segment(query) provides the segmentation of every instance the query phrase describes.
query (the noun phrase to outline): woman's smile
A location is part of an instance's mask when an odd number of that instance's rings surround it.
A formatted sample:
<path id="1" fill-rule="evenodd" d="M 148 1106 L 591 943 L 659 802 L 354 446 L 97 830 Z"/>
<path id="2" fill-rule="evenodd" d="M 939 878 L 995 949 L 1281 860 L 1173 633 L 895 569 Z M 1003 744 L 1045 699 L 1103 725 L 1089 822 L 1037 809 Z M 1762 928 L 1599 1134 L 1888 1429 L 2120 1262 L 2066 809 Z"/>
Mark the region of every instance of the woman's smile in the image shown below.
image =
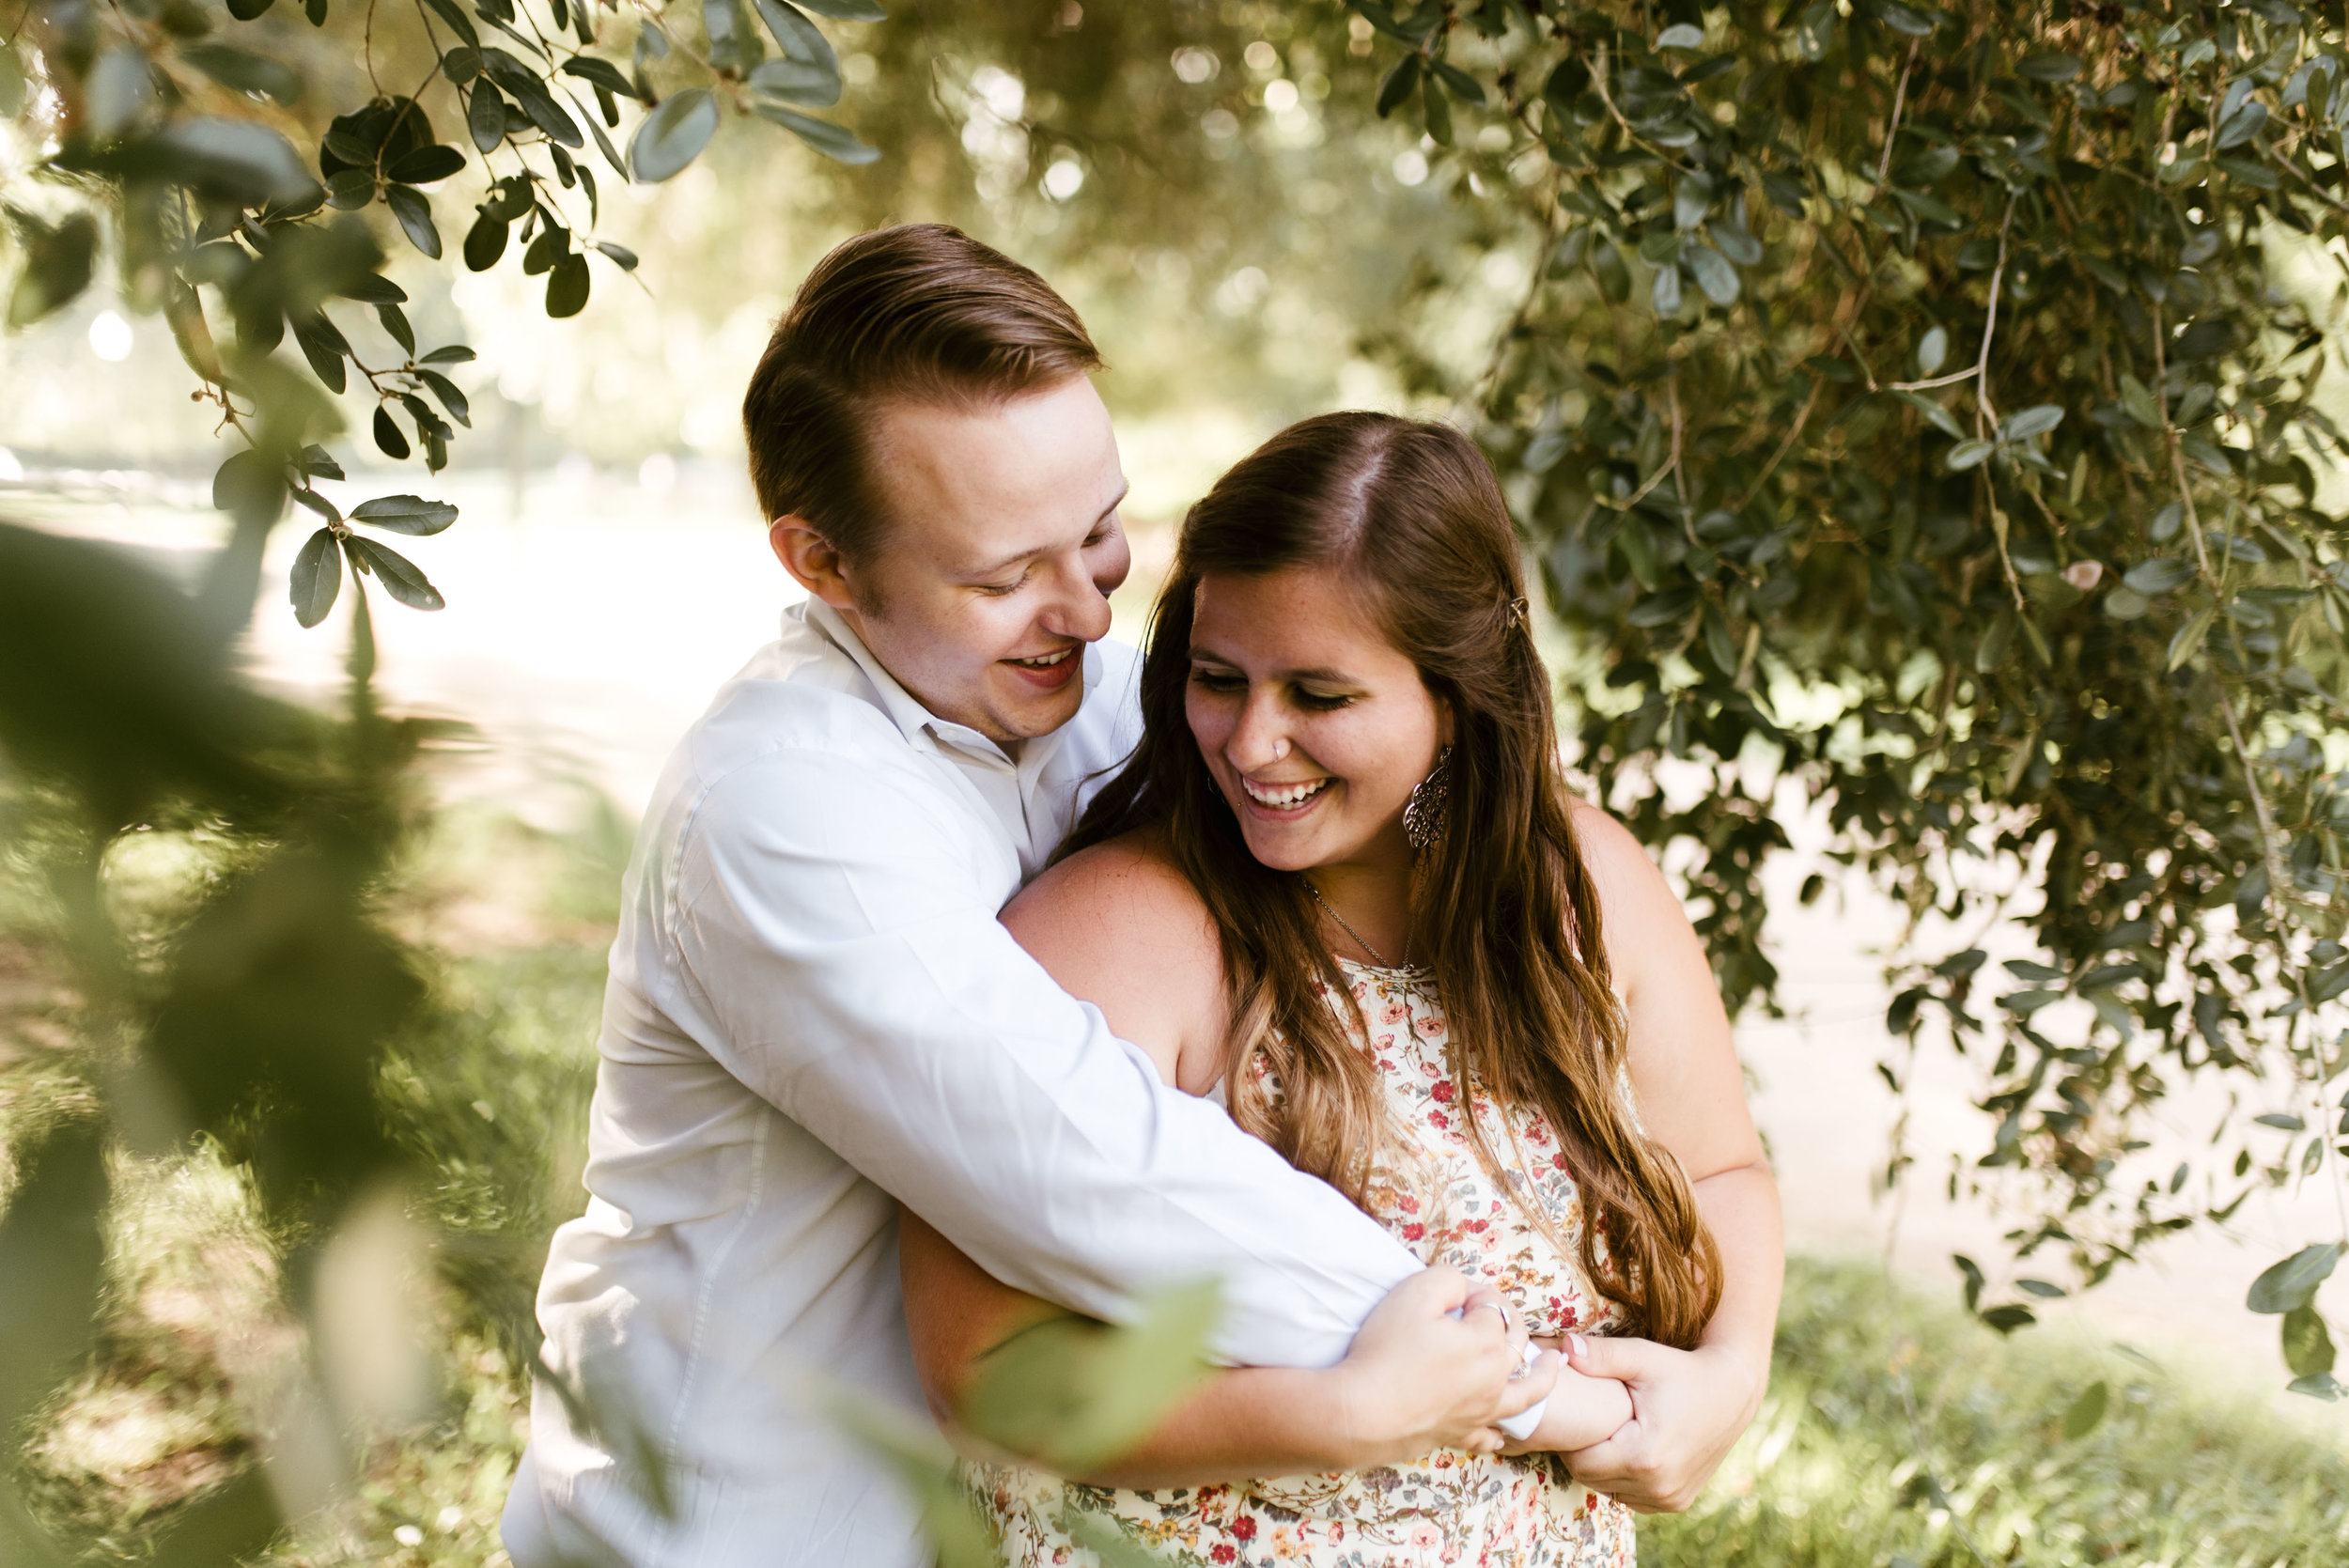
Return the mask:
<path id="1" fill-rule="evenodd" d="M 1274 783 L 1255 781 L 1241 774 L 1239 781 L 1243 791 L 1255 815 L 1271 820 L 1289 821 L 1304 815 L 1337 780 L 1328 775 L 1309 781 Z"/>

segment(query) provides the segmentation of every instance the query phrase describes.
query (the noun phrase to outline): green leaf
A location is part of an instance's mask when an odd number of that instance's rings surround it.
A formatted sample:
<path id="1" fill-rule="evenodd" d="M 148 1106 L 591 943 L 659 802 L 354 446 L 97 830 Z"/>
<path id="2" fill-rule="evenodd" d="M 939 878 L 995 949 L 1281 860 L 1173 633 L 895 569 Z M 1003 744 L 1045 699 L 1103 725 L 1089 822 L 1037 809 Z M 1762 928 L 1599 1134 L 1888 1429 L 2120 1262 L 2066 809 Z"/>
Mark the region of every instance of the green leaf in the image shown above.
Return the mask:
<path id="1" fill-rule="evenodd" d="M 480 42 L 479 37 L 470 19 L 450 0 L 424 0 L 448 27 L 469 46 L 478 50 Z"/>
<path id="2" fill-rule="evenodd" d="M 418 536 L 436 535 L 454 523 L 459 514 L 457 506 L 443 502 L 428 501 L 412 494 L 400 494 L 368 500 L 353 509 L 350 519 L 392 533 Z"/>
<path id="3" fill-rule="evenodd" d="M 467 233 L 462 253 L 466 267 L 474 272 L 484 272 L 494 266 L 506 248 L 509 237 L 509 225 L 484 213 L 478 217 Z"/>
<path id="4" fill-rule="evenodd" d="M 1701 289 L 1715 305 L 1726 308 L 1735 303 L 1739 294 L 1740 281 L 1736 271 L 1727 259 L 1710 246 L 1693 243 L 1686 248 L 1683 258 Z"/>
<path id="5" fill-rule="evenodd" d="M 1688 50 L 1702 48 L 1705 39 L 1703 27 L 1682 22 L 1667 27 L 1657 37 L 1655 47 L 1658 50 Z"/>
<path id="6" fill-rule="evenodd" d="M 2253 1282 L 2246 1301 L 2249 1311 L 2259 1313 L 2287 1313 L 2310 1305 L 2318 1287 L 2329 1277 L 2346 1249 L 2341 1243 L 2313 1244 L 2262 1272 Z"/>
<path id="7" fill-rule="evenodd" d="M 2326 1322 L 2310 1306 L 2301 1306 L 2286 1313 L 2281 1326 L 2282 1350 L 2288 1368 L 2299 1377 L 2313 1377 L 2331 1373 L 2335 1365 L 2336 1354 Z"/>
<path id="8" fill-rule="evenodd" d="M 821 108 L 838 103 L 842 94 L 842 82 L 837 74 L 807 62 L 786 58 L 767 61 L 751 73 L 748 85 L 754 93 L 781 103 Z"/>
<path id="9" fill-rule="evenodd" d="M 423 194 L 408 186 L 395 184 L 386 189 L 385 199 L 400 226 L 416 248 L 428 257 L 438 260 L 443 254 L 442 241 L 432 220 L 428 200 Z"/>
<path id="10" fill-rule="evenodd" d="M 2349 1395 L 2349 1390 L 2328 1372 L 2296 1379 L 2287 1385 L 2287 1391 L 2329 1402 L 2336 1402 Z"/>
<path id="11" fill-rule="evenodd" d="M 677 176 L 699 155 L 716 131 L 720 119 L 717 102 L 707 88 L 688 88 L 668 98 L 643 121 L 630 144 L 630 158 L 633 179 L 641 183 L 658 183 Z"/>
<path id="12" fill-rule="evenodd" d="M 404 460 L 412 455 L 411 444 L 391 415 L 387 408 L 380 405 L 373 415 L 372 426 L 373 438 L 381 451 L 396 460 Z"/>
<path id="13" fill-rule="evenodd" d="M 2066 1409 L 2062 1423 L 2064 1438 L 2069 1441 L 2077 1441 L 2092 1434 L 2105 1420 L 2109 1405 L 2109 1389 L 2106 1381 L 2099 1379 L 2081 1391 Z"/>
<path id="14" fill-rule="evenodd" d="M 627 272 L 633 272 L 639 264 L 637 254 L 625 247 L 606 241 L 594 241 L 594 248 Z"/>
<path id="15" fill-rule="evenodd" d="M 1442 91 L 1436 77 L 1431 72 L 1423 77 L 1421 97 L 1425 132 L 1440 147 L 1454 146 L 1454 132 L 1449 100 Z"/>
<path id="16" fill-rule="evenodd" d="M 248 527 L 268 526 L 283 515 L 288 489 L 281 465 L 256 450 L 249 449 L 231 455 L 216 471 L 210 489 L 214 508 L 228 513 Z"/>
<path id="17" fill-rule="evenodd" d="M 2269 115 L 2263 105 L 2255 101 L 2245 102 L 2226 117 L 2220 124 L 2215 145 L 2217 149 L 2231 148 L 2252 139 L 2266 123 Z"/>
<path id="18" fill-rule="evenodd" d="M 1944 328 L 1937 325 L 1930 328 L 1919 341 L 1914 359 L 1921 378 L 1929 378 L 1937 374 L 1945 362 L 1949 346 L 1949 334 Z M 1959 432 L 1952 420 L 1949 425 L 1949 433 L 1956 436 Z"/>
<path id="19" fill-rule="evenodd" d="M 438 182 L 461 172 L 465 165 L 464 156 L 455 147 L 444 145 L 434 144 L 416 148 L 387 164 L 384 173 L 386 179 L 398 183 L 416 185 Z"/>
<path id="20" fill-rule="evenodd" d="M 2127 586 L 2150 598 L 2170 592 L 2195 580 L 2198 571 L 2193 564 L 2181 558 L 2165 556 L 2148 559 L 2130 568 L 2123 580 Z"/>
<path id="21" fill-rule="evenodd" d="M 2216 606 L 2201 610 L 2174 634 L 2168 649 L 2166 670 L 2173 673 L 2199 653 L 2215 620 Z"/>
<path id="22" fill-rule="evenodd" d="M 435 365 L 474 362 L 477 357 L 473 349 L 466 346 L 460 344 L 444 346 L 430 351 L 422 356 L 418 362 L 422 365 Z"/>
<path id="23" fill-rule="evenodd" d="M 1619 251 L 1610 241 L 1601 241 L 1591 253 L 1591 265 L 1605 298 L 1611 303 L 1624 303 L 1629 297 L 1631 281 L 1627 266 Z"/>
<path id="24" fill-rule="evenodd" d="M 2054 429 L 2065 416 L 2061 407 L 2042 404 L 2022 410 L 2008 418 L 2001 427 L 2001 439 L 2012 442 L 2024 441 Z"/>
<path id="25" fill-rule="evenodd" d="M 786 56 L 820 67 L 835 76 L 840 69 L 835 52 L 819 29 L 788 0 L 755 0 L 756 9 Z"/>
<path id="26" fill-rule="evenodd" d="M 1375 103 L 1376 113 L 1383 119 L 1418 89 L 1423 67 L 1423 57 L 1414 52 L 1404 54 L 1382 79 Z"/>
<path id="27" fill-rule="evenodd" d="M 181 58 L 220 84 L 235 91 L 263 96 L 282 105 L 293 105 L 303 97 L 303 82 L 300 73 L 285 63 L 222 44 L 198 42 L 180 45 L 179 52 Z"/>
<path id="28" fill-rule="evenodd" d="M 871 163 L 880 156 L 879 149 L 862 142 L 844 127 L 805 116 L 756 99 L 751 107 L 761 116 L 785 127 L 823 155 L 851 166 Z"/>
<path id="29" fill-rule="evenodd" d="M 341 580 L 341 558 L 332 528 L 319 527 L 298 551 L 290 572 L 289 594 L 298 623 L 305 629 L 317 626 L 326 617 L 338 597 Z"/>
<path id="30" fill-rule="evenodd" d="M 1981 1321 L 2002 1336 L 2012 1334 L 2015 1330 L 2037 1323 L 2036 1314 L 2029 1308 L 2016 1303 L 1991 1308 L 1980 1314 Z"/>
<path id="31" fill-rule="evenodd" d="M 1439 58 L 1430 62 L 1428 69 L 1453 96 L 1472 106 L 1482 106 L 1486 101 L 1486 96 L 1481 84 L 1467 72 Z"/>
<path id="32" fill-rule="evenodd" d="M 1945 458 L 1945 468 L 1952 473 L 1962 472 L 1977 466 L 1990 457 L 1995 448 L 1993 442 L 1976 438 L 1964 441 L 1952 448 Z"/>
<path id="33" fill-rule="evenodd" d="M 1655 268 L 1652 287 L 1652 305 L 1657 315 L 1668 319 L 1678 315 L 1684 303 L 1680 269 L 1676 263 L 1667 262 Z"/>
<path id="34" fill-rule="evenodd" d="M 884 21 L 887 13 L 875 0 L 797 0 L 801 8 L 830 19 L 862 23 Z"/>
<path id="35" fill-rule="evenodd" d="M 415 374 L 431 391 L 457 424 L 471 427 L 468 398 L 446 377 L 433 370 L 419 368 Z"/>
<path id="36" fill-rule="evenodd" d="M 584 306 L 590 294 L 591 281 L 584 255 L 574 253 L 564 256 L 549 272 L 545 303 L 546 311 L 550 318 L 563 318 L 577 315 Z"/>
<path id="37" fill-rule="evenodd" d="M 576 54 L 565 60 L 559 69 L 566 73 L 579 78 L 618 95 L 634 99 L 636 95 L 635 87 L 618 69 L 608 61 L 588 54 Z"/>
<path id="38" fill-rule="evenodd" d="M 23 327 L 40 319 L 80 296 L 93 276 L 99 236 L 97 221 L 86 212 L 74 212 L 53 227 L 31 218 L 19 218 L 17 233 L 25 256 L 8 304 L 8 320 L 10 327 Z"/>
<path id="39" fill-rule="evenodd" d="M 355 535 L 341 540 L 344 551 L 350 556 L 354 571 L 363 570 L 375 577 L 398 602 L 419 610 L 435 611 L 444 608 L 445 600 L 412 563 L 385 546 Z"/>
<path id="40" fill-rule="evenodd" d="M 2060 52 L 2046 52 L 2030 55 L 2018 62 L 2015 68 L 2016 73 L 2029 79 L 2045 83 L 2058 83 L 2071 80 L 2080 74 L 2082 63 L 2078 56 Z"/>
<path id="41" fill-rule="evenodd" d="M 2063 1288 L 2047 1281 L 2030 1278 L 2016 1281 L 2017 1288 L 2028 1294 L 2041 1299 L 2054 1299 L 2062 1297 L 2068 1294 Z"/>
<path id="42" fill-rule="evenodd" d="M 2024 981 L 2039 983 L 2061 981 L 2067 976 L 2064 970 L 2030 960 L 2015 959 L 2004 961 L 2001 966 L 2016 978 Z"/>
<path id="43" fill-rule="evenodd" d="M 468 93 L 466 102 L 468 130 L 476 149 L 485 154 L 492 151 L 505 140 L 507 106 L 504 98 L 493 85 L 485 80 L 475 82 Z"/>

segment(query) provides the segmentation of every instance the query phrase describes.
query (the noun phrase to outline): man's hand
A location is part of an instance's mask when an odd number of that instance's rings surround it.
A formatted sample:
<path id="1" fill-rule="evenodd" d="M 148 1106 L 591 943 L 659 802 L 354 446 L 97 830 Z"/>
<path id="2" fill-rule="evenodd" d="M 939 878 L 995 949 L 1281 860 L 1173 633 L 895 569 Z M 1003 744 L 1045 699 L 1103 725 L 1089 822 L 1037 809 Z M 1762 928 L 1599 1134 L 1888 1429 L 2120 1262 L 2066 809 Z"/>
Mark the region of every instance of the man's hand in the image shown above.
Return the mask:
<path id="1" fill-rule="evenodd" d="M 1618 1379 L 1629 1389 L 1633 1416 L 1610 1437 L 1563 1456 L 1577 1481 L 1642 1512 L 1677 1512 L 1689 1506 L 1759 1408 L 1765 1382 L 1737 1353 L 1718 1345 L 1682 1352 L 1646 1340 L 1575 1336 L 1568 1341 L 1571 1370 L 1588 1376 Z"/>

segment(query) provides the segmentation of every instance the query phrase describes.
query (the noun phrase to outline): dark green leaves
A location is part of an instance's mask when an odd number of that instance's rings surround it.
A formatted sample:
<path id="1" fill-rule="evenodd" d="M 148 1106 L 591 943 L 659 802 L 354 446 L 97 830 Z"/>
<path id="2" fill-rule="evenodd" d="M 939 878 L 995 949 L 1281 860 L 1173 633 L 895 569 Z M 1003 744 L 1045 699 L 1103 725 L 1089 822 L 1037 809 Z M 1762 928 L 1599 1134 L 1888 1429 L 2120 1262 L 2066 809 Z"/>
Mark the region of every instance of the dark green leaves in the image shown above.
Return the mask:
<path id="1" fill-rule="evenodd" d="M 2015 70 L 2017 74 L 2031 80 L 2046 83 L 2058 83 L 2071 80 L 2080 74 L 2082 63 L 2077 56 L 2063 52 L 2045 52 L 2028 56 L 2017 63 Z"/>
<path id="2" fill-rule="evenodd" d="M 386 202 L 410 241 L 428 257 L 438 259 L 443 254 L 442 241 L 431 217 L 428 200 L 423 194 L 404 185 L 392 185 L 385 192 Z"/>
<path id="3" fill-rule="evenodd" d="M 425 500 L 410 493 L 372 499 L 352 509 L 350 520 L 393 533 L 420 536 L 437 534 L 450 526 L 458 517 L 458 508 L 447 503 Z"/>
<path id="4" fill-rule="evenodd" d="M 8 320 L 11 327 L 23 327 L 39 319 L 78 297 L 92 278 L 98 244 L 97 220 L 86 212 L 72 212 L 53 225 L 33 215 L 9 210 L 8 215 L 23 255 L 23 267 L 9 299 Z"/>
<path id="5" fill-rule="evenodd" d="M 461 171 L 465 165 L 464 156 L 454 147 L 437 144 L 415 148 L 385 165 L 384 178 L 404 184 L 427 184 L 447 179 Z"/>
<path id="6" fill-rule="evenodd" d="M 307 539 L 297 555 L 289 574 L 289 596 L 299 624 L 306 629 L 319 625 L 331 611 L 338 596 L 341 581 L 341 558 L 333 529 L 321 526 Z"/>
<path id="7" fill-rule="evenodd" d="M 574 316 L 583 309 L 589 296 L 591 282 L 587 262 L 583 255 L 573 253 L 561 257 L 549 272 L 544 306 L 549 317 L 559 318 Z"/>
<path id="8" fill-rule="evenodd" d="M 679 173 L 698 156 L 717 129 L 720 115 L 714 99 L 706 88 L 691 88 L 669 97 L 643 121 L 630 144 L 630 160 L 633 179 L 642 183 L 661 183 Z"/>
<path id="9" fill-rule="evenodd" d="M 2252 1282 L 2246 1304 L 2252 1312 L 2270 1314 L 2289 1313 L 2310 1305 L 2317 1288 L 2330 1276 L 2346 1248 L 2341 1243 L 2312 1245 L 2263 1271 Z"/>
<path id="10" fill-rule="evenodd" d="M 444 599 L 413 564 L 387 547 L 356 536 L 346 536 L 342 543 L 355 571 L 374 576 L 398 602 L 415 609 L 436 611 L 444 607 Z"/>
<path id="11" fill-rule="evenodd" d="M 836 76 L 839 69 L 837 54 L 820 31 L 788 0 L 754 0 L 759 14 L 787 57 L 817 66 Z"/>
<path id="12" fill-rule="evenodd" d="M 762 64 L 751 73 L 748 84 L 752 91 L 765 101 L 811 107 L 828 107 L 838 102 L 843 87 L 837 75 L 806 62 L 789 59 L 776 59 Z"/>
<path id="13" fill-rule="evenodd" d="M 267 98 L 282 105 L 295 104 L 303 96 L 303 85 L 300 72 L 279 61 L 222 44 L 202 42 L 180 45 L 180 57 L 220 84 L 234 90 Z"/>
<path id="14" fill-rule="evenodd" d="M 2062 1423 L 2064 1437 L 2069 1441 L 2077 1441 L 2093 1432 L 2104 1421 L 2109 1405 L 2109 1389 L 2106 1381 L 2099 1379 L 2081 1391 L 2066 1409 Z"/>
<path id="15" fill-rule="evenodd" d="M 2123 580 L 2127 586 L 2150 598 L 2170 592 L 2194 580 L 2197 571 L 2192 563 L 2176 557 L 2155 557 L 2140 563 L 2130 568 Z"/>
<path id="16" fill-rule="evenodd" d="M 1423 59 L 1415 52 L 1401 57 L 1382 80 L 1376 101 L 1376 112 L 1383 118 L 1410 98 L 1420 86 Z"/>
<path id="17" fill-rule="evenodd" d="M 845 164 L 861 165 L 876 161 L 879 150 L 863 142 L 843 127 L 782 108 L 762 101 L 754 101 L 754 110 L 762 116 L 783 126 L 823 155 Z"/>

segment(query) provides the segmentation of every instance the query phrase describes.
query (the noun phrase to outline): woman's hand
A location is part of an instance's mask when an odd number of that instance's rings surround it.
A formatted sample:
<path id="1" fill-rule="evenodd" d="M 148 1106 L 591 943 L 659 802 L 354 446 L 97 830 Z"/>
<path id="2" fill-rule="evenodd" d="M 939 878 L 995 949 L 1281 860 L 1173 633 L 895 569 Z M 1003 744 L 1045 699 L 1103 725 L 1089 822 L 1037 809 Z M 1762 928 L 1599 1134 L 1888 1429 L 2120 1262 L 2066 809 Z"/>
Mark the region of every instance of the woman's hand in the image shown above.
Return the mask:
<path id="1" fill-rule="evenodd" d="M 1493 1423 L 1527 1408 L 1548 1392 L 1564 1360 L 1551 1352 L 1528 1366 L 1500 1295 L 1445 1265 L 1435 1265 L 1397 1286 L 1368 1316 L 1344 1360 L 1328 1374 L 1336 1379 L 1337 1409 L 1350 1469 L 1416 1458 L 1445 1447 L 1489 1454 L 1501 1452 L 1505 1439 Z"/>
<path id="2" fill-rule="evenodd" d="M 1548 1395 L 1540 1424 L 1527 1438 L 1510 1441 L 1502 1452 L 1511 1454 L 1532 1452 L 1564 1452 L 1590 1448 L 1610 1437 L 1633 1419 L 1635 1409 L 1626 1384 L 1612 1377 L 1588 1375 L 1563 1363 Z M 1537 1338 L 1533 1343 L 1563 1357 L 1567 1343 L 1562 1339 Z"/>
<path id="3" fill-rule="evenodd" d="M 1617 1379 L 1628 1391 L 1633 1417 L 1609 1437 L 1563 1455 L 1576 1480 L 1641 1512 L 1675 1512 L 1688 1507 L 1758 1409 L 1765 1383 L 1740 1354 L 1718 1343 L 1685 1352 L 1642 1339 L 1574 1336 L 1569 1340 L 1569 1365 L 1587 1377 Z"/>

